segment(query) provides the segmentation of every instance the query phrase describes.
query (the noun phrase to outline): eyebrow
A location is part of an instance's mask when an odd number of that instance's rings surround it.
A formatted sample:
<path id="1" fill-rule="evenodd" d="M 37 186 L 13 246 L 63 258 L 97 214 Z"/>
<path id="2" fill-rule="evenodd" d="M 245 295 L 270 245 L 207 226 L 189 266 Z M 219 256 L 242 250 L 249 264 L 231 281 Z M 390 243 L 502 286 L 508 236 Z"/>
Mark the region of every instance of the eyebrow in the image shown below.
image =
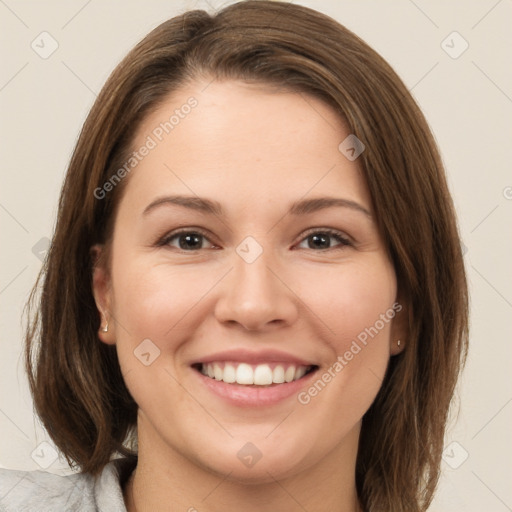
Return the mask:
<path id="1" fill-rule="evenodd" d="M 221 217 L 225 215 L 222 205 L 217 201 L 196 196 L 173 195 L 158 198 L 149 204 L 143 211 L 143 215 L 146 215 L 158 207 L 166 205 L 176 205 L 211 215 L 215 215 Z M 295 216 L 310 214 L 327 208 L 338 207 L 348 208 L 364 214 L 370 218 L 372 217 L 370 213 L 365 207 L 354 201 L 342 198 L 332 197 L 319 197 L 317 198 L 305 199 L 294 202 L 290 207 L 288 213 Z"/>

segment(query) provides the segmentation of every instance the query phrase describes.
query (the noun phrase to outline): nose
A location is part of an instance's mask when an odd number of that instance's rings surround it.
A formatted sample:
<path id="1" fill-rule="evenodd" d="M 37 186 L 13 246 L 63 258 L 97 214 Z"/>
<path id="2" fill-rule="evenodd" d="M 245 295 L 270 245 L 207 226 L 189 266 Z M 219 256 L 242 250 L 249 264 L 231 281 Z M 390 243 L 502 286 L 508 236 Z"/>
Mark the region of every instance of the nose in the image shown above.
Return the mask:
<path id="1" fill-rule="evenodd" d="M 280 272 L 279 267 L 274 260 L 266 257 L 266 250 L 255 261 L 249 263 L 235 253 L 233 260 L 233 269 L 221 283 L 222 288 L 220 297 L 216 303 L 215 316 L 219 322 L 239 325 L 250 331 L 263 331 L 277 328 L 292 324 L 298 318 L 298 298 L 292 290 L 292 283 L 288 283 L 284 272 Z"/>

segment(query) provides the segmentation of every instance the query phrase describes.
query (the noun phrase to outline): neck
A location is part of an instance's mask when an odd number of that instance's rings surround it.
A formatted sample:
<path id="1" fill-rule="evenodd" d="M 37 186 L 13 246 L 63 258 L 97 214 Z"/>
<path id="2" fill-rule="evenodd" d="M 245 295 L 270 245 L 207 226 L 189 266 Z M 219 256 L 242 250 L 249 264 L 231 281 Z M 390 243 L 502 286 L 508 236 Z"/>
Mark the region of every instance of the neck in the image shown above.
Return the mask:
<path id="1" fill-rule="evenodd" d="M 138 466 L 125 486 L 124 493 L 127 512 L 157 512 L 171 509 L 192 512 L 228 512 L 242 510 L 249 512 L 273 512 L 277 510 L 319 512 L 361 512 L 355 485 L 355 464 L 359 431 L 349 434 L 349 442 L 335 448 L 318 463 L 298 472 L 284 476 L 267 473 L 267 477 L 256 482 L 236 480 L 231 474 L 220 474 L 172 449 L 162 442 L 145 420 L 141 423 L 139 415 Z"/>

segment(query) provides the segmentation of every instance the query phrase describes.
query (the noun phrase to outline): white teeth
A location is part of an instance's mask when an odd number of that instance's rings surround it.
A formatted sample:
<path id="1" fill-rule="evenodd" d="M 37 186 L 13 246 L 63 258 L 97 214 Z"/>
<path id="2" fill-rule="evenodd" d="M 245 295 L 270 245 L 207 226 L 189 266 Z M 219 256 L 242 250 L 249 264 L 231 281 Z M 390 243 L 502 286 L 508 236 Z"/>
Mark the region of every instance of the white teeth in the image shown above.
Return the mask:
<path id="1" fill-rule="evenodd" d="M 295 374 L 295 367 L 293 366 L 289 366 L 285 372 L 285 382 L 289 383 L 289 382 L 293 381 Z"/>
<path id="2" fill-rule="evenodd" d="M 236 370 L 234 366 L 229 364 L 226 364 L 224 368 L 223 378 L 222 380 L 227 383 L 232 383 L 236 382 Z"/>
<path id="3" fill-rule="evenodd" d="M 223 371 L 219 365 L 218 364 L 214 364 L 213 366 L 214 374 L 214 378 L 217 380 L 223 380 Z"/>
<path id="4" fill-rule="evenodd" d="M 274 368 L 273 375 L 273 382 L 276 383 L 284 383 L 285 381 L 285 372 L 283 366 L 279 365 Z"/>
<path id="5" fill-rule="evenodd" d="M 303 377 L 306 373 L 306 368 L 304 367 L 300 367 L 296 369 L 294 380 L 297 380 Z"/>
<path id="6" fill-rule="evenodd" d="M 269 364 L 252 365 L 245 363 L 232 364 L 228 363 L 208 363 L 201 365 L 200 371 L 204 375 L 216 380 L 221 380 L 227 383 L 235 383 L 243 385 L 247 385 L 268 386 L 272 384 L 277 384 L 288 383 L 301 378 L 305 375 L 310 367 L 305 366 L 285 365 L 279 364 L 272 370 Z"/>
<path id="7" fill-rule="evenodd" d="M 236 370 L 236 382 L 239 384 L 250 385 L 254 384 L 254 374 L 252 369 L 250 365 L 243 363 L 239 364 Z"/>
<path id="8" fill-rule="evenodd" d="M 273 373 L 268 365 L 258 365 L 254 371 L 254 384 L 259 385 L 268 385 L 272 384 L 273 378 Z"/>

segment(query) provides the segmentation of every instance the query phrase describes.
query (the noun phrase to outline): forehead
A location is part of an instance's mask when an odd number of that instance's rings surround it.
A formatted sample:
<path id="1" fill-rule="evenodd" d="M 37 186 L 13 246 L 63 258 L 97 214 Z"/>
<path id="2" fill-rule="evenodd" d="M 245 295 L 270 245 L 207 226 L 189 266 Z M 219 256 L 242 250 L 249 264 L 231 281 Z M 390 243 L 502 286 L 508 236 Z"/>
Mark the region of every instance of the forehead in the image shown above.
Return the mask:
<path id="1" fill-rule="evenodd" d="M 127 200 L 134 204 L 146 202 L 157 194 L 170 193 L 182 193 L 213 197 L 241 208 L 249 209 L 257 205 L 294 201 L 308 194 L 315 195 L 337 193 L 362 202 L 370 209 L 370 200 L 358 161 L 349 161 L 339 148 L 340 144 L 350 133 L 343 119 L 324 101 L 305 93 L 277 91 L 273 88 L 236 81 L 192 83 L 168 96 L 138 127 L 132 149 L 137 151 L 145 146 L 149 148 L 130 174 L 126 192 Z"/>

